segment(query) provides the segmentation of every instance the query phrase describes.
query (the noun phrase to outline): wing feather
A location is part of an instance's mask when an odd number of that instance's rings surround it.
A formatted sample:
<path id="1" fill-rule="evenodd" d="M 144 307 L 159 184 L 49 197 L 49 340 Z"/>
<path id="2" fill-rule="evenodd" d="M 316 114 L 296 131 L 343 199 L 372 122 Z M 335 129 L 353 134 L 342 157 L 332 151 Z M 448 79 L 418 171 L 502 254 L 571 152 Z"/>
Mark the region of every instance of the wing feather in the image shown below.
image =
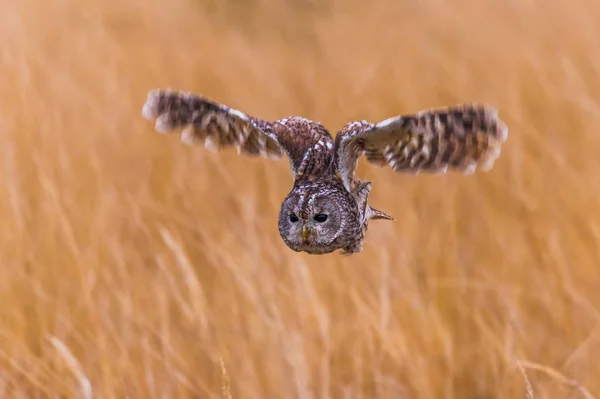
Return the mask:
<path id="1" fill-rule="evenodd" d="M 500 154 L 502 143 L 506 141 L 508 133 L 507 125 L 498 118 L 497 110 L 489 106 L 478 104 L 465 104 L 457 106 L 425 110 L 412 115 L 400 115 L 374 124 L 366 121 L 350 122 L 337 133 L 334 149 L 334 161 L 347 189 L 350 189 L 359 157 L 364 155 L 370 163 L 380 166 L 388 166 L 399 172 L 415 174 L 420 172 L 435 173 L 444 173 L 448 170 L 453 170 L 467 174 L 473 174 L 477 168 L 483 171 L 490 171 Z"/>
<path id="2" fill-rule="evenodd" d="M 155 119 L 155 129 L 161 133 L 168 133 L 181 131 L 181 140 L 184 144 L 193 145 L 204 143 L 206 149 L 215 151 L 236 146 L 240 154 L 250 156 L 261 156 L 278 159 L 282 157 L 284 149 L 278 140 L 277 133 L 273 128 L 276 123 L 264 121 L 192 93 L 163 89 L 156 89 L 149 92 L 146 102 L 143 107 L 142 113 L 143 117 L 150 120 Z"/>

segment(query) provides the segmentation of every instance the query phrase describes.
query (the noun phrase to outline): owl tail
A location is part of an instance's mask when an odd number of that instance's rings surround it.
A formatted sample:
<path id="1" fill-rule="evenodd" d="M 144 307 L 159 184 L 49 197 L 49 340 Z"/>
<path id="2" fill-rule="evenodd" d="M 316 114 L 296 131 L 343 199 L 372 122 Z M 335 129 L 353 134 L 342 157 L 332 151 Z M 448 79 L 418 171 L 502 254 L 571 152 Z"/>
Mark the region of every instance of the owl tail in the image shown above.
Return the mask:
<path id="1" fill-rule="evenodd" d="M 369 215 L 368 219 L 373 219 L 377 220 L 379 219 L 388 220 L 392 220 L 393 222 L 394 218 L 393 217 L 383 212 L 373 208 L 369 206 Z"/>

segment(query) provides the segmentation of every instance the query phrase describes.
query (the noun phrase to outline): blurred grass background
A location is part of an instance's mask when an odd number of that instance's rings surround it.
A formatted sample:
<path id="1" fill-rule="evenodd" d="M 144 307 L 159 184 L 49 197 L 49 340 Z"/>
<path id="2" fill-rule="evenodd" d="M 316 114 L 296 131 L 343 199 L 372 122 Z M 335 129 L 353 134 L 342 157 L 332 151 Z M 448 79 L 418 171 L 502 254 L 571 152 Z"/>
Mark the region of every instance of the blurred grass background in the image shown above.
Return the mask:
<path id="1" fill-rule="evenodd" d="M 85 4 L 72 0 L 6 0 L 0 6 L 0 397 L 195 398 L 568 398 L 600 396 L 600 172 L 598 168 L 600 111 L 600 4 L 591 0 L 543 0 L 306 1 L 90 0 Z M 168 86 L 197 92 L 267 120 L 298 114 L 323 122 L 332 132 L 352 119 L 381 120 L 394 115 L 466 101 L 484 101 L 497 106 L 510 134 L 494 170 L 487 174 L 413 177 L 359 163 L 359 175 L 374 182 L 371 204 L 395 216 L 396 221 L 371 224 L 363 253 L 352 257 L 299 255 L 287 249 L 277 233 L 278 206 L 292 185 L 288 162 L 242 158 L 233 151 L 217 154 L 182 146 L 176 137 L 159 136 L 140 114 L 148 89 Z"/>

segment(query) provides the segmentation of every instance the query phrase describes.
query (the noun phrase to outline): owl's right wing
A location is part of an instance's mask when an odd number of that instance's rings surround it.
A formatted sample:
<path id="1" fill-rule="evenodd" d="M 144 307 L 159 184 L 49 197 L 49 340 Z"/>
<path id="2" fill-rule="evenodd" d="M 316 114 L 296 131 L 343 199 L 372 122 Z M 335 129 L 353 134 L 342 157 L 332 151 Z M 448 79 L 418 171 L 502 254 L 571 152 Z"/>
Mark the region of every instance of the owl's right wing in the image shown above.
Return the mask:
<path id="1" fill-rule="evenodd" d="M 337 133 L 334 148 L 334 163 L 348 191 L 354 179 L 354 173 L 359 157 L 364 155 L 370 163 L 380 166 L 389 166 L 397 172 L 412 173 L 424 172 L 443 173 L 450 169 L 467 174 L 473 173 L 477 168 L 485 171 L 491 169 L 499 155 L 502 143 L 507 139 L 508 129 L 504 122 L 499 119 L 495 108 L 478 104 L 465 104 L 456 106 L 426 110 L 410 115 L 401 115 L 376 123 L 362 121 L 349 123 Z"/>
<path id="2" fill-rule="evenodd" d="M 294 158 L 303 155 L 304 151 L 298 151 L 298 140 L 293 139 L 291 130 L 281 123 L 265 121 L 215 102 L 197 94 L 167 89 L 156 89 L 149 92 L 142 114 L 144 118 L 151 120 L 156 119 L 155 128 L 159 133 L 181 132 L 181 140 L 184 144 L 193 145 L 203 143 L 208 150 L 214 151 L 236 146 L 239 154 L 251 156 L 261 156 L 278 159 L 286 152 L 290 158 L 293 165 L 298 162 Z"/>

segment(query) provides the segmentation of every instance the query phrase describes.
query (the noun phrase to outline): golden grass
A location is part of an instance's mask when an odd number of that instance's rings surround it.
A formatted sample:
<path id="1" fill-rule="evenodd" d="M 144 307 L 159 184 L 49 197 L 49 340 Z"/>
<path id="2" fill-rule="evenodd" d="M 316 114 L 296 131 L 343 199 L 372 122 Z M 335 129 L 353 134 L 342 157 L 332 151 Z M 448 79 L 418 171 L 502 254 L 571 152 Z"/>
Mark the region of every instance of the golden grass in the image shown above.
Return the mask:
<path id="1" fill-rule="evenodd" d="M 199 398 L 553 398 L 600 397 L 600 132 L 600 6 L 593 0 L 379 1 L 282 2 L 259 0 L 237 7 L 226 2 L 114 0 L 8 0 L 0 9 L 0 181 L 0 397 Z M 286 248 L 277 231 L 278 205 L 292 185 L 287 162 L 241 158 L 233 151 L 217 154 L 180 145 L 177 138 L 157 135 L 140 113 L 148 89 L 170 87 L 196 91 L 265 119 L 300 114 L 323 122 L 333 131 L 351 119 L 377 120 L 430 107 L 475 100 L 495 104 L 511 130 L 501 156 L 491 174 L 408 177 L 360 163 L 359 176 L 373 180 L 372 205 L 395 216 L 397 221 L 372 223 L 362 254 L 350 257 L 297 254 Z"/>

